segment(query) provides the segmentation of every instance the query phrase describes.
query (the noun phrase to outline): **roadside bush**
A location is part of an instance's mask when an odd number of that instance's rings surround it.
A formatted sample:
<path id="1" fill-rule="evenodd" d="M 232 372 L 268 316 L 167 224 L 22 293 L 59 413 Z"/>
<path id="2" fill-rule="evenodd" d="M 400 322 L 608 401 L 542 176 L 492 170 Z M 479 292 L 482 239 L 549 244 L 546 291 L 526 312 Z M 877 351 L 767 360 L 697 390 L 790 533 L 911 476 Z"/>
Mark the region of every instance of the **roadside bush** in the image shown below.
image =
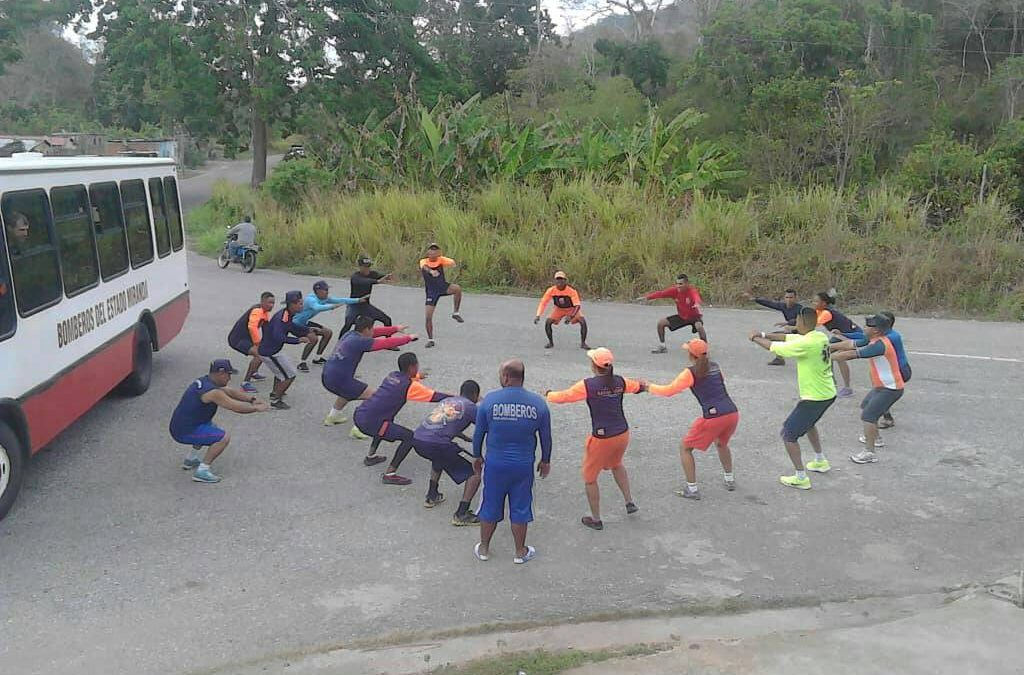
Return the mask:
<path id="1" fill-rule="evenodd" d="M 325 190 L 333 184 L 333 174 L 329 171 L 320 167 L 313 159 L 307 158 L 282 162 L 275 167 L 271 175 L 264 184 L 264 188 L 274 200 L 284 205 L 293 206 L 299 205 L 304 198 L 318 191 Z"/>

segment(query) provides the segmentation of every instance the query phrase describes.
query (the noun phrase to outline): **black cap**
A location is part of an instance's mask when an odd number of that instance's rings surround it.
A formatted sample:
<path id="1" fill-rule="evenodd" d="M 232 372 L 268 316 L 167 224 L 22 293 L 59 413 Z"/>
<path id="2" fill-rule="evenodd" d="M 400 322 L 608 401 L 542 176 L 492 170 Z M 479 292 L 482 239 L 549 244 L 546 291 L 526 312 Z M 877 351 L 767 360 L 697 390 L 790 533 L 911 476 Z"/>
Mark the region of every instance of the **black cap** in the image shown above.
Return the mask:
<path id="1" fill-rule="evenodd" d="M 283 304 L 287 305 L 302 300 L 303 296 L 301 291 L 296 290 L 292 290 L 287 292 L 283 301 Z"/>
<path id="2" fill-rule="evenodd" d="M 359 266 L 371 266 L 374 262 L 367 256 L 363 255 L 358 258 L 357 262 Z"/>
<path id="3" fill-rule="evenodd" d="M 319 290 L 329 290 L 329 286 L 327 282 L 321 279 L 314 283 L 313 288 L 314 291 Z"/>
<path id="4" fill-rule="evenodd" d="M 891 329 L 891 322 L 886 316 L 879 314 L 866 317 L 865 323 L 868 327 L 877 328 L 883 331 L 887 331 Z"/>
<path id="5" fill-rule="evenodd" d="M 211 362 L 209 371 L 211 374 L 216 373 L 224 373 L 237 374 L 238 372 L 232 365 L 228 359 L 217 359 Z"/>

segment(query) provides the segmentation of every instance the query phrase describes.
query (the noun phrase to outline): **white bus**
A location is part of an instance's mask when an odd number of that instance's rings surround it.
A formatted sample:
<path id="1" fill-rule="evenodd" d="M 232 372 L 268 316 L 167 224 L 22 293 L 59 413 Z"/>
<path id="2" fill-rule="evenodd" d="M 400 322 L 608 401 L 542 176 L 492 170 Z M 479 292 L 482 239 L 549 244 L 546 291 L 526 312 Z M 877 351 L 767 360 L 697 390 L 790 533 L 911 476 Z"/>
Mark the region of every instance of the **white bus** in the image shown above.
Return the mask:
<path id="1" fill-rule="evenodd" d="M 180 332 L 190 307 L 182 217 L 173 161 L 168 159 L 91 157 L 51 158 L 31 152 L 0 160 L 0 328 L 0 519 L 8 512 L 20 488 L 28 459 L 116 387 L 130 395 L 140 395 L 149 388 L 153 352 L 163 347 Z"/>

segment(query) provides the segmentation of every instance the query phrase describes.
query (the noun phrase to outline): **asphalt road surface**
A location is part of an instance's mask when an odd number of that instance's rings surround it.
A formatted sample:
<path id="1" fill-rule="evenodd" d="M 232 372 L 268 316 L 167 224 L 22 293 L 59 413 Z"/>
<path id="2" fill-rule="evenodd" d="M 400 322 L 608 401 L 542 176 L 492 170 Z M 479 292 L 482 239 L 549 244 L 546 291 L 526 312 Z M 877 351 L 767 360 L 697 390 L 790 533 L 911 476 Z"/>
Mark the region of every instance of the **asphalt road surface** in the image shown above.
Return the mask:
<path id="1" fill-rule="evenodd" d="M 319 370 L 299 377 L 289 396 L 293 410 L 247 416 L 217 415 L 235 439 L 215 468 L 225 477 L 220 485 L 194 484 L 180 467 L 184 449 L 166 434 L 168 418 L 183 389 L 214 357 L 231 356 L 224 339 L 231 324 L 262 290 L 310 289 L 313 279 L 263 269 L 248 275 L 191 257 L 192 311 L 183 334 L 156 356 L 152 389 L 142 398 L 105 400 L 35 458 L 19 501 L 0 528 L 0 663 L 7 674 L 232 672 L 263 658 L 413 631 L 715 605 L 725 599 L 772 605 L 859 596 L 911 594 L 1015 573 L 1021 561 L 1024 406 L 1024 351 L 1019 324 L 902 319 L 897 323 L 913 353 L 914 375 L 878 464 L 856 467 L 845 458 L 859 449 L 858 402 L 869 384 L 865 364 L 854 363 L 856 398 L 837 402 L 819 427 L 835 469 L 804 493 L 779 486 L 778 475 L 791 471 L 777 431 L 796 400 L 795 368 L 767 368 L 768 355 L 745 338 L 779 319 L 770 311 L 707 310 L 710 341 L 743 417 L 733 444 L 738 491 L 726 493 L 715 453 L 697 458 L 703 501 L 684 501 L 673 494 L 681 485 L 677 443 L 699 410 L 689 392 L 669 400 L 640 395 L 626 401 L 634 439 L 626 460 L 640 513 L 627 517 L 610 476 L 601 478 L 606 530 L 596 533 L 578 524 L 586 504 L 578 469 L 589 420 L 585 404 L 554 408 L 555 449 L 551 476 L 538 484 L 530 540 L 540 555 L 528 565 L 514 567 L 508 526 L 500 527 L 486 565 L 472 558 L 478 530 L 448 524 L 459 492 L 445 479 L 448 502 L 430 511 L 422 507 L 429 465 L 413 454 L 401 468 L 416 481 L 409 487 L 382 486 L 379 469 L 361 465 L 366 443 L 348 439 L 347 427 L 320 426 L 332 398 L 320 385 Z M 470 294 L 463 303 L 464 325 L 451 321 L 449 299 L 437 314 L 437 349 L 413 345 L 437 390 L 455 391 L 468 376 L 493 389 L 499 361 L 517 355 L 527 362 L 527 386 L 539 391 L 568 386 L 589 372 L 575 328 L 558 327 L 555 350 L 543 350 L 543 330 L 531 323 L 537 299 Z M 615 349 L 618 373 L 668 383 L 684 365 L 676 332 L 669 355 L 650 355 L 655 323 L 669 308 L 584 301 L 593 344 Z M 378 287 L 374 301 L 401 322 L 422 325 L 422 289 Z M 376 384 L 394 366 L 396 353 L 368 354 L 360 370 L 363 379 Z M 399 420 L 415 426 L 429 406 L 411 402 Z M 341 312 L 321 317 L 337 329 Z M 346 293 L 347 282 L 331 279 L 335 292 Z"/>

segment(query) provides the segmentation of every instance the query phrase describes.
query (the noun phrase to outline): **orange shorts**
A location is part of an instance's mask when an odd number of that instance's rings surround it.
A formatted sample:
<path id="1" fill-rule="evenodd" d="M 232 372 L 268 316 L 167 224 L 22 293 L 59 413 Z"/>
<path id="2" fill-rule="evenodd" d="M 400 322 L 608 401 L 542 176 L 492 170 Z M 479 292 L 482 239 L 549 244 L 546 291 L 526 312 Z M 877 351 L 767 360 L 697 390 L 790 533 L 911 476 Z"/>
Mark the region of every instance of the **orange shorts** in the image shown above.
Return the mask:
<path id="1" fill-rule="evenodd" d="M 555 322 L 561 322 L 572 313 L 575 308 L 570 308 L 566 309 L 555 307 L 550 314 L 549 319 Z M 570 323 L 578 323 L 583 317 L 582 309 L 575 314 Z"/>
<path id="2" fill-rule="evenodd" d="M 584 482 L 591 483 L 596 481 L 601 471 L 614 469 L 622 466 L 622 461 L 630 440 L 630 435 L 628 431 L 611 438 L 600 438 L 593 436 L 589 436 L 586 443 L 582 467 L 582 475 Z"/>
<path id="3" fill-rule="evenodd" d="M 734 412 L 715 418 L 698 418 L 691 426 L 683 442 L 683 446 L 704 451 L 713 443 L 728 444 L 737 427 L 739 419 L 739 412 Z"/>

